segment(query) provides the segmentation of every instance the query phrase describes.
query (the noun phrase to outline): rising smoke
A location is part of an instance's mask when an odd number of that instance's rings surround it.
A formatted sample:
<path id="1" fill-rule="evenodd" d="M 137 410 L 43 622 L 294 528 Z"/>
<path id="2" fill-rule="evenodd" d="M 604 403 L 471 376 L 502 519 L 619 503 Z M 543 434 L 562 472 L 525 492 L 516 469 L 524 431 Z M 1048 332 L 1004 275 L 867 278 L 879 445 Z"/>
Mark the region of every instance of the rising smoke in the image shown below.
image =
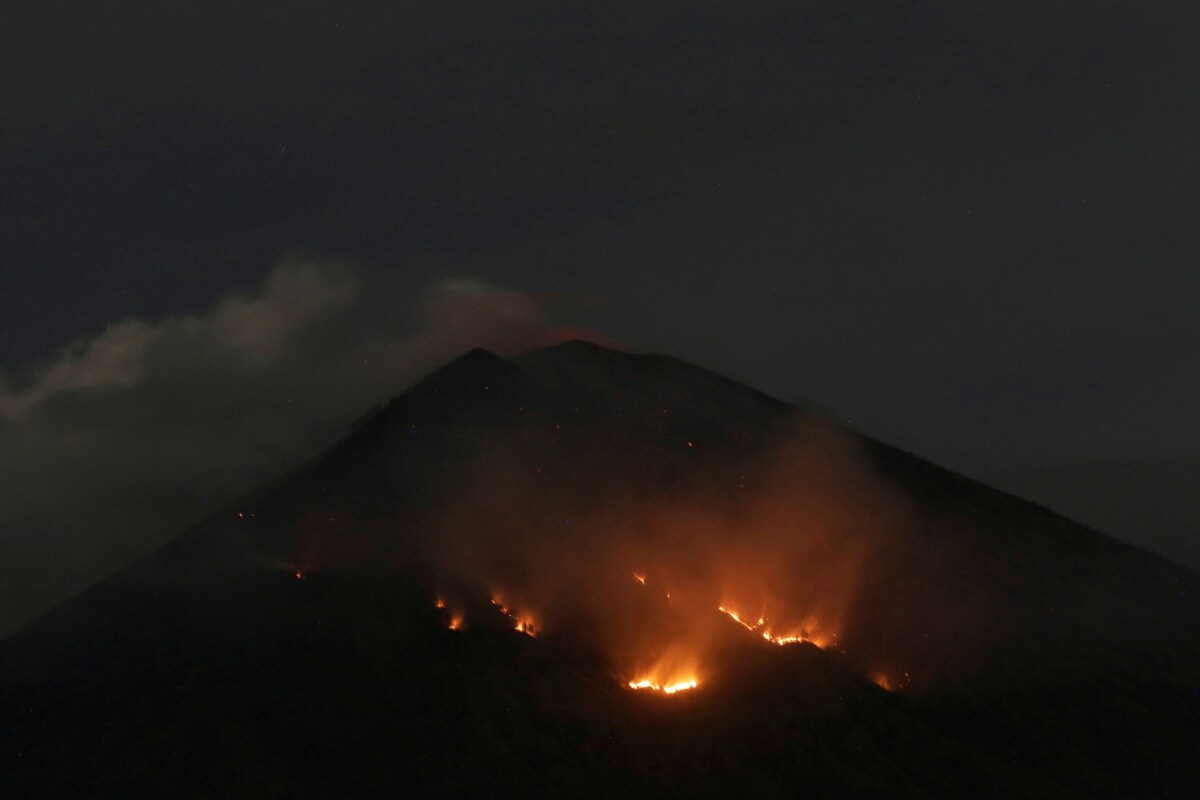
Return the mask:
<path id="1" fill-rule="evenodd" d="M 666 687 L 710 680 L 723 651 L 757 637 L 763 645 L 808 645 L 844 654 L 867 674 L 904 676 L 911 652 L 867 642 L 875 626 L 857 605 L 865 584 L 894 586 L 915 535 L 917 514 L 907 497 L 878 474 L 860 439 L 813 414 L 799 411 L 772 424 L 764 443 L 746 451 L 719 447 L 685 464 L 668 448 L 652 464 L 642 460 L 655 448 L 576 451 L 537 433 L 506 434 L 486 443 L 446 491 L 452 498 L 431 536 L 433 558 L 460 628 L 473 622 L 462 614 L 470 595 L 489 594 L 519 623 L 532 623 L 539 635 L 581 643 L 600 652 L 618 681 Z M 914 621 L 887 620 L 888 625 L 917 629 Z M 677 451 L 694 452 L 694 443 L 680 442 Z"/>
<path id="2" fill-rule="evenodd" d="M 464 279 L 439 283 L 403 301 L 416 309 L 417 323 L 409 330 L 363 323 L 359 310 L 360 285 L 354 271 L 342 265 L 290 259 L 275 269 L 256 293 L 229 295 L 208 312 L 153 321 L 126 320 L 67 348 L 23 386 L 0 385 L 0 634 L 166 541 L 186 525 L 339 438 L 353 420 L 435 366 L 477 345 L 508 354 L 581 334 L 551 326 L 547 298 Z"/>

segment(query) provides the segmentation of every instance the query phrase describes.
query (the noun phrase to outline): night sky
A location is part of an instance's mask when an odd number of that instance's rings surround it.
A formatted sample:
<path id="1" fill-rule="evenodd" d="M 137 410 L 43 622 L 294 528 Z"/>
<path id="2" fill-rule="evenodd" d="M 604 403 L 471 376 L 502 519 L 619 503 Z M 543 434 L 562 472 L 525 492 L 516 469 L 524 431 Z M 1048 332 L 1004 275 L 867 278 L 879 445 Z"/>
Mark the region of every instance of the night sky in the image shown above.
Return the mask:
<path id="1" fill-rule="evenodd" d="M 478 343 L 508 353 L 579 329 L 634 350 L 672 353 L 792 401 L 807 400 L 854 429 L 1044 502 L 1099 527 L 1200 567 L 1200 318 L 1200 48 L 1200 7 L 1190 3 L 1100 2 L 622 4 L 612 1 L 566 5 L 407 3 L 360 13 L 333 4 L 12 3 L 0 25 L 0 553 L 0 632 L 164 540 L 186 523 L 335 438 L 346 423 L 442 361 Z"/>

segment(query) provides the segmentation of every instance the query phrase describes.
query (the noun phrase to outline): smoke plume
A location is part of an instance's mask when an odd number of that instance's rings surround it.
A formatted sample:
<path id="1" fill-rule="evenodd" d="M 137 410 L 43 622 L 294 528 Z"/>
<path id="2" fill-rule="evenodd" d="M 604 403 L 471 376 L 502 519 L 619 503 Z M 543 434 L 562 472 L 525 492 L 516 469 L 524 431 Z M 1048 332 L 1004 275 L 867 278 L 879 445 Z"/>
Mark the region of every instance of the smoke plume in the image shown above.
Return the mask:
<path id="1" fill-rule="evenodd" d="M 256 293 L 229 295 L 208 312 L 153 321 L 125 320 L 70 346 L 22 387 L 0 382 L 0 635 L 163 542 L 187 524 L 337 439 L 354 419 L 436 365 L 478 345 L 505 354 L 582 335 L 580 331 L 552 327 L 546 298 L 464 279 L 439 283 L 405 301 L 418 309 L 415 331 L 365 324 L 358 312 L 360 287 L 354 271 L 337 264 L 290 260 L 276 268 Z"/>
<path id="2" fill-rule="evenodd" d="M 742 646 L 811 645 L 832 651 L 854 651 L 868 626 L 855 616 L 862 583 L 880 580 L 881 554 L 902 550 L 912 538 L 915 515 L 907 499 L 878 475 L 860 440 L 814 414 L 799 412 L 773 427 L 765 446 L 742 452 L 720 449 L 682 465 L 668 452 L 656 463 L 629 463 L 629 451 L 618 447 L 581 454 L 537 434 L 507 435 L 488 443 L 446 492 L 452 498 L 433 538 L 433 556 L 458 628 L 471 625 L 470 596 L 488 594 L 519 625 L 597 649 L 620 682 L 680 687 L 711 679 L 724 651 Z M 863 647 L 871 672 L 882 672 L 881 647 Z M 679 443 L 689 453 L 702 443 Z"/>

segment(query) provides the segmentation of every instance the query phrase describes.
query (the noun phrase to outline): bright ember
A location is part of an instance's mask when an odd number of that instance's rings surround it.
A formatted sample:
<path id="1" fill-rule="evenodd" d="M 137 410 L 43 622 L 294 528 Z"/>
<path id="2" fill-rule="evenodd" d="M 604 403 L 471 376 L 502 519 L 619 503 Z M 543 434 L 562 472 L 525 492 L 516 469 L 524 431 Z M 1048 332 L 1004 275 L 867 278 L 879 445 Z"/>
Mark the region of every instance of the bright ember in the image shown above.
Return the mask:
<path id="1" fill-rule="evenodd" d="M 665 685 L 661 685 L 652 681 L 644 678 L 627 683 L 630 688 L 635 690 L 648 689 L 670 695 L 682 691 L 693 689 L 698 686 L 698 681 L 694 678 Z"/>

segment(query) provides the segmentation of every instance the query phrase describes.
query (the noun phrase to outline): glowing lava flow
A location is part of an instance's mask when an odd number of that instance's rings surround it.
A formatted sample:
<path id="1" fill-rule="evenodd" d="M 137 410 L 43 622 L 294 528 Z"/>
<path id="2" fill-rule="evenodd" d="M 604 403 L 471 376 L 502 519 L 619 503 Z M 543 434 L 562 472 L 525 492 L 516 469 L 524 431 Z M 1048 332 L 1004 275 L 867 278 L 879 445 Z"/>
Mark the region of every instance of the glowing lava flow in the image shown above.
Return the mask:
<path id="1" fill-rule="evenodd" d="M 902 691 L 910 687 L 911 681 L 911 676 L 909 672 L 905 671 L 900 679 L 895 681 L 889 679 L 887 675 L 883 673 L 877 673 L 869 678 L 871 680 L 886 691 L 894 693 Z"/>

